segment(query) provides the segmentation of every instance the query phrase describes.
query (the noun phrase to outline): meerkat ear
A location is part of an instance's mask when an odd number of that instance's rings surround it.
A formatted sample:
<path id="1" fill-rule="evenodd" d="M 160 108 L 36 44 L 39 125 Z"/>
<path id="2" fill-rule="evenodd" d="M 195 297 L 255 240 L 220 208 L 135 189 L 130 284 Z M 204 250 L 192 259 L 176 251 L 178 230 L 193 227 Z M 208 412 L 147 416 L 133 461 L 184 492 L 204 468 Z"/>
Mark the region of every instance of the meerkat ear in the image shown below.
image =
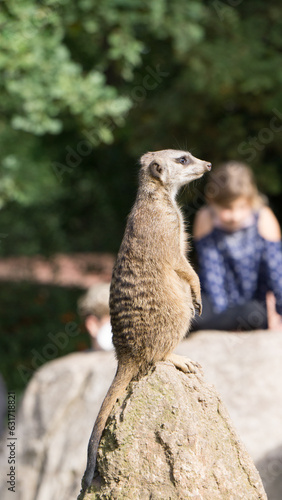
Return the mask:
<path id="1" fill-rule="evenodd" d="M 162 166 L 157 162 L 156 161 L 152 161 L 149 166 L 149 169 L 152 176 L 159 179 L 162 179 L 164 170 Z"/>

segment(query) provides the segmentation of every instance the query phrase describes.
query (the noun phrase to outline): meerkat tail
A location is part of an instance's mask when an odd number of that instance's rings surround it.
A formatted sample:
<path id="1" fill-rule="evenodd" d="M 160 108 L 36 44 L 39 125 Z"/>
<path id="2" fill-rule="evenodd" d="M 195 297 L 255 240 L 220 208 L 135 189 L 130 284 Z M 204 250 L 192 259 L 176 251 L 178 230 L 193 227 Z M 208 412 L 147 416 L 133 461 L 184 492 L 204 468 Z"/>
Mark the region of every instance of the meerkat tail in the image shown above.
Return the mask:
<path id="1" fill-rule="evenodd" d="M 132 379 L 138 372 L 138 366 L 129 364 L 119 364 L 117 370 L 115 377 L 111 385 L 103 402 L 92 431 L 88 446 L 88 453 L 87 466 L 82 481 L 82 489 L 78 499 L 82 500 L 86 491 L 90 486 L 94 477 L 98 449 L 101 437 L 108 418 L 117 399 L 124 393 L 126 388 Z"/>

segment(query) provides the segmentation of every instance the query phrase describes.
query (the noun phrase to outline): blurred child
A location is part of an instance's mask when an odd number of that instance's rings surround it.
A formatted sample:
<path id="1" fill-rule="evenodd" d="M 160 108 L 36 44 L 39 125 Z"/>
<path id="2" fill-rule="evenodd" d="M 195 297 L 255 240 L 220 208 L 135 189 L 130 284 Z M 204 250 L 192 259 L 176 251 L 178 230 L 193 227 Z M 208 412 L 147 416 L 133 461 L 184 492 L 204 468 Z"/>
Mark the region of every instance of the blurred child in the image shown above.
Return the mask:
<path id="1" fill-rule="evenodd" d="M 227 162 L 210 174 L 205 193 L 207 204 L 196 215 L 193 234 L 198 258 L 203 304 L 203 315 L 195 320 L 192 329 L 247 330 L 273 328 L 282 328 L 282 265 L 281 234 L 278 222 L 270 208 L 266 206 L 265 199 L 259 193 L 255 184 L 251 170 L 244 164 L 237 162 Z"/>
<path id="2" fill-rule="evenodd" d="M 112 338 L 112 334 L 110 321 L 109 304 L 109 300 L 110 284 L 106 283 L 100 283 L 92 286 L 88 290 L 78 301 L 78 310 L 80 315 L 84 321 L 85 326 L 91 338 L 92 350 L 109 350 L 113 349 Z"/>

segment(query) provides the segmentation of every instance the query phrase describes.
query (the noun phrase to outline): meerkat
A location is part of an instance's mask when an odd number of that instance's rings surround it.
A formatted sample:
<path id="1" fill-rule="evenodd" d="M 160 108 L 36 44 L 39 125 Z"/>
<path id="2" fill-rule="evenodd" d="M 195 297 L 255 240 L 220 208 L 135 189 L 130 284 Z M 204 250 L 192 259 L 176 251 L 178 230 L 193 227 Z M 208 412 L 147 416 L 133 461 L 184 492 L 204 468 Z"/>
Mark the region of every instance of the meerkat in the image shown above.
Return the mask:
<path id="1" fill-rule="evenodd" d="M 114 345 L 118 364 L 116 375 L 102 405 L 94 426 L 88 446 L 88 462 L 82 481 L 81 499 L 92 482 L 95 473 L 97 452 L 103 430 L 109 415 L 116 401 L 125 391 L 131 380 L 139 374 L 144 374 L 158 361 L 169 361 L 184 372 L 195 372 L 197 365 L 187 358 L 173 354 L 175 348 L 188 331 L 191 320 L 197 310 L 201 315 L 201 298 L 199 278 L 186 258 L 187 240 L 182 213 L 176 202 L 176 195 L 180 188 L 198 178 L 211 169 L 211 163 L 197 159 L 188 152 L 168 149 L 144 154 L 140 161 L 139 186 L 136 201 L 128 218 L 124 235 L 113 271 L 110 293 L 110 311 Z"/>

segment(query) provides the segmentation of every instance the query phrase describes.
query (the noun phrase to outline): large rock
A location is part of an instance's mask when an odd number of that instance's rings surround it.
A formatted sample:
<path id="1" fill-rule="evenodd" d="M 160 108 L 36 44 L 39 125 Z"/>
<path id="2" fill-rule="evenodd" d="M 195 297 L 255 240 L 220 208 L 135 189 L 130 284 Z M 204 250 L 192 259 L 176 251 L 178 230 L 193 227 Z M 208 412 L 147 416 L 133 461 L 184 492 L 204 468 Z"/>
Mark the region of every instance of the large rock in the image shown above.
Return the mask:
<path id="1" fill-rule="evenodd" d="M 87 445 L 93 424 L 104 396 L 114 375 L 116 364 L 113 353 L 88 352 L 90 353 L 76 353 L 45 364 L 34 376 L 25 393 L 20 412 L 17 419 L 17 500 L 47 500 L 59 498 L 65 500 L 75 498 L 80 488 L 80 482 L 86 463 L 86 455 Z M 264 483 L 269 500 L 282 500 L 282 435 L 281 431 L 282 413 L 282 333 L 265 331 L 237 334 L 222 332 L 198 332 L 179 346 L 178 351 L 201 363 L 204 369 L 205 379 L 214 384 L 230 414 L 239 436 L 255 461 Z M 5 478 L 8 471 L 7 442 L 4 438 L 0 464 L 1 478 Z M 14 499 L 15 495 L 7 490 L 5 479 L 0 487 L 0 500 Z"/>
<path id="2" fill-rule="evenodd" d="M 132 383 L 124 397 L 116 404 L 106 427 L 99 451 L 98 464 L 102 483 L 93 489 L 97 492 L 86 495 L 89 500 L 112 499 L 153 500 L 176 499 L 211 500 L 267 500 L 258 474 L 247 452 L 236 435 L 231 422 L 214 388 L 206 384 L 200 375 L 186 374 L 179 371 L 170 363 L 158 363 L 156 367 L 140 380 Z"/>
<path id="3" fill-rule="evenodd" d="M 178 347 L 178 352 L 200 362 L 203 367 L 206 379 L 214 385 L 220 394 L 240 437 L 253 459 L 260 473 L 269 500 L 282 500 L 282 383 L 282 332 L 274 331 L 257 331 L 246 333 L 235 333 L 206 331 L 194 334 Z"/>

